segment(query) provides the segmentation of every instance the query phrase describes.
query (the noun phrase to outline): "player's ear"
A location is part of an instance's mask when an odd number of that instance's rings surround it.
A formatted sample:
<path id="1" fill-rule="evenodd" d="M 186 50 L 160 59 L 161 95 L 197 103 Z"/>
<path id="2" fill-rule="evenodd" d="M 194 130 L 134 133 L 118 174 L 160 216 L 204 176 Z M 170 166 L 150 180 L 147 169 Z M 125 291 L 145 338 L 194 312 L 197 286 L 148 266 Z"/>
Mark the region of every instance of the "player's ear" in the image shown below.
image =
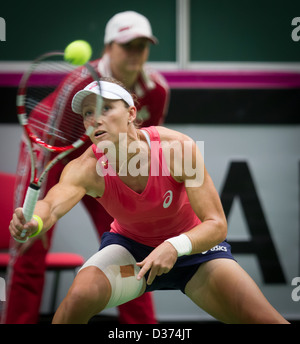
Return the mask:
<path id="1" fill-rule="evenodd" d="M 128 123 L 130 123 L 134 122 L 134 121 L 136 118 L 137 114 L 137 110 L 135 106 L 130 106 L 128 109 L 129 114 L 128 119 Z"/>

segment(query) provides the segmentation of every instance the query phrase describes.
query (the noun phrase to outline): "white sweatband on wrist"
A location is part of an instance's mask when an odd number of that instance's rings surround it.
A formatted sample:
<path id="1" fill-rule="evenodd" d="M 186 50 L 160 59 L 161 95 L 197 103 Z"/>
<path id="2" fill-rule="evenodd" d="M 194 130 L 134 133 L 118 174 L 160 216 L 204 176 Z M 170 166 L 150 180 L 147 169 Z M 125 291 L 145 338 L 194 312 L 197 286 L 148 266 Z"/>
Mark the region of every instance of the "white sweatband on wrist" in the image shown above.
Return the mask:
<path id="1" fill-rule="evenodd" d="M 192 249 L 192 244 L 190 240 L 187 235 L 183 234 L 180 235 L 166 240 L 164 240 L 171 243 L 177 251 L 178 258 L 179 257 L 184 255 L 188 255 L 191 253 Z"/>

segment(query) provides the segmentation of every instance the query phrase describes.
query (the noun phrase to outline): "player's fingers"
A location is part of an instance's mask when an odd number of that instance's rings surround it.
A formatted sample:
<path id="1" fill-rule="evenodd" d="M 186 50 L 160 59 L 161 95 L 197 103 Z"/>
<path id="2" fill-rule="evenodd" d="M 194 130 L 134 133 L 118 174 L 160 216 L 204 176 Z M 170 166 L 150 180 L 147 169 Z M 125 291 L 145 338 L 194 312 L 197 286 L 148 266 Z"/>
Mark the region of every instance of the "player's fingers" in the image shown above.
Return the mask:
<path id="1" fill-rule="evenodd" d="M 168 268 L 160 268 L 157 273 L 157 276 L 160 276 L 169 272 L 171 270 Z"/>
<path id="2" fill-rule="evenodd" d="M 9 230 L 11 235 L 13 236 L 17 235 L 18 231 L 15 226 L 13 222 L 13 220 L 10 221 Z"/>
<path id="3" fill-rule="evenodd" d="M 24 242 L 26 240 L 26 236 L 28 236 L 36 226 L 36 224 L 34 223 L 26 223 L 24 216 L 20 212 L 19 210 L 16 210 L 10 223 L 9 230 L 14 239 Z"/>
<path id="4" fill-rule="evenodd" d="M 11 219 L 11 224 L 13 227 L 17 232 L 21 232 L 24 228 L 24 225 L 20 219 L 15 212 L 13 215 L 12 221 Z"/>
<path id="5" fill-rule="evenodd" d="M 16 216 L 20 221 L 23 224 L 27 223 L 26 222 L 26 220 L 23 213 L 23 209 L 22 208 L 18 208 L 16 209 L 15 210 L 14 215 L 16 215 Z"/>
<path id="6" fill-rule="evenodd" d="M 13 221 L 12 219 L 9 226 L 9 230 L 13 238 L 20 240 L 22 239 L 21 237 L 23 225 L 16 226 Z"/>
<path id="7" fill-rule="evenodd" d="M 151 285 L 157 275 L 158 271 L 158 268 L 154 266 L 152 266 L 150 271 L 149 274 L 147 281 L 147 284 L 150 285 Z"/>
<path id="8" fill-rule="evenodd" d="M 147 272 L 151 267 L 151 263 L 147 263 L 147 261 L 145 264 L 145 259 L 143 262 L 137 263 L 138 266 L 142 266 L 141 269 L 138 274 L 137 277 L 138 280 L 141 280 Z"/>
<path id="9" fill-rule="evenodd" d="M 145 264 L 145 260 L 144 260 L 140 262 L 137 262 L 136 265 L 140 267 L 141 267 Z"/>

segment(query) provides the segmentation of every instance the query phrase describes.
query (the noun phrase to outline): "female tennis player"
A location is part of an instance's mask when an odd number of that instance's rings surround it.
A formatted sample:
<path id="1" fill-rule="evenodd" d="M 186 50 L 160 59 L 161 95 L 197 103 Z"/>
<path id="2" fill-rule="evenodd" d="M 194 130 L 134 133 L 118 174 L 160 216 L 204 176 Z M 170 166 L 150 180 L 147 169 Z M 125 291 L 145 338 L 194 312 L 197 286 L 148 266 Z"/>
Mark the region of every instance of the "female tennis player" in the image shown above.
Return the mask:
<path id="1" fill-rule="evenodd" d="M 151 127 L 139 129 L 134 125 L 136 110 L 131 94 L 117 82 L 107 79 L 101 82 L 101 91 L 104 98 L 103 113 L 97 121 L 93 120 L 94 130 L 91 136 L 93 144 L 83 155 L 69 163 L 65 168 L 59 181 L 36 206 L 34 219 L 26 224 L 21 207 L 15 210 L 10 226 L 11 235 L 18 240 L 24 227 L 28 230 L 28 235 L 45 232 L 87 194 L 93 196 L 114 218 L 110 232 L 103 234 L 100 250 L 85 263 L 77 275 L 67 295 L 59 307 L 53 319 L 53 323 L 87 323 L 91 317 L 106 308 L 117 306 L 150 291 L 162 289 L 179 289 L 204 310 L 222 322 L 231 323 L 283 323 L 287 322 L 268 302 L 252 279 L 238 264 L 231 255 L 230 246 L 226 241 L 227 225 L 219 197 L 211 179 L 203 164 L 202 158 L 195 142 L 185 135 L 162 127 Z M 98 88 L 90 84 L 74 96 L 72 103 L 73 112 L 82 114 L 85 128 L 91 124 L 90 115 L 94 112 Z"/>

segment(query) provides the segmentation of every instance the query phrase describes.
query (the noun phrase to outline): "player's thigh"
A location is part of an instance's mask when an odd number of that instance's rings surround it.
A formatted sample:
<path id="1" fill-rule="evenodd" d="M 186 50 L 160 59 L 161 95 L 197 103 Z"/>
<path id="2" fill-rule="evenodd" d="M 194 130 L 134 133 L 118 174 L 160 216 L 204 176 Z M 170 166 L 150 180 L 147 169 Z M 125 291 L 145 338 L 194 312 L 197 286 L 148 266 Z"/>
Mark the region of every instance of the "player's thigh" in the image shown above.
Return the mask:
<path id="1" fill-rule="evenodd" d="M 196 273 L 188 283 L 186 287 L 185 292 L 196 304 L 217 319 L 226 323 L 270 323 L 285 322 L 281 316 L 270 304 L 252 279 L 234 260 L 228 259 L 216 259 L 202 264 Z"/>
<path id="2" fill-rule="evenodd" d="M 110 296 L 106 305 L 106 308 L 114 307 L 129 301 L 141 295 L 145 289 L 145 279 L 137 280 L 137 276 L 140 269 L 136 264 L 136 261 L 132 254 L 123 246 L 116 244 L 112 244 L 103 248 L 91 257 L 83 266 L 79 272 L 79 274 L 92 267 L 100 270 L 105 276 L 110 285 Z"/>

